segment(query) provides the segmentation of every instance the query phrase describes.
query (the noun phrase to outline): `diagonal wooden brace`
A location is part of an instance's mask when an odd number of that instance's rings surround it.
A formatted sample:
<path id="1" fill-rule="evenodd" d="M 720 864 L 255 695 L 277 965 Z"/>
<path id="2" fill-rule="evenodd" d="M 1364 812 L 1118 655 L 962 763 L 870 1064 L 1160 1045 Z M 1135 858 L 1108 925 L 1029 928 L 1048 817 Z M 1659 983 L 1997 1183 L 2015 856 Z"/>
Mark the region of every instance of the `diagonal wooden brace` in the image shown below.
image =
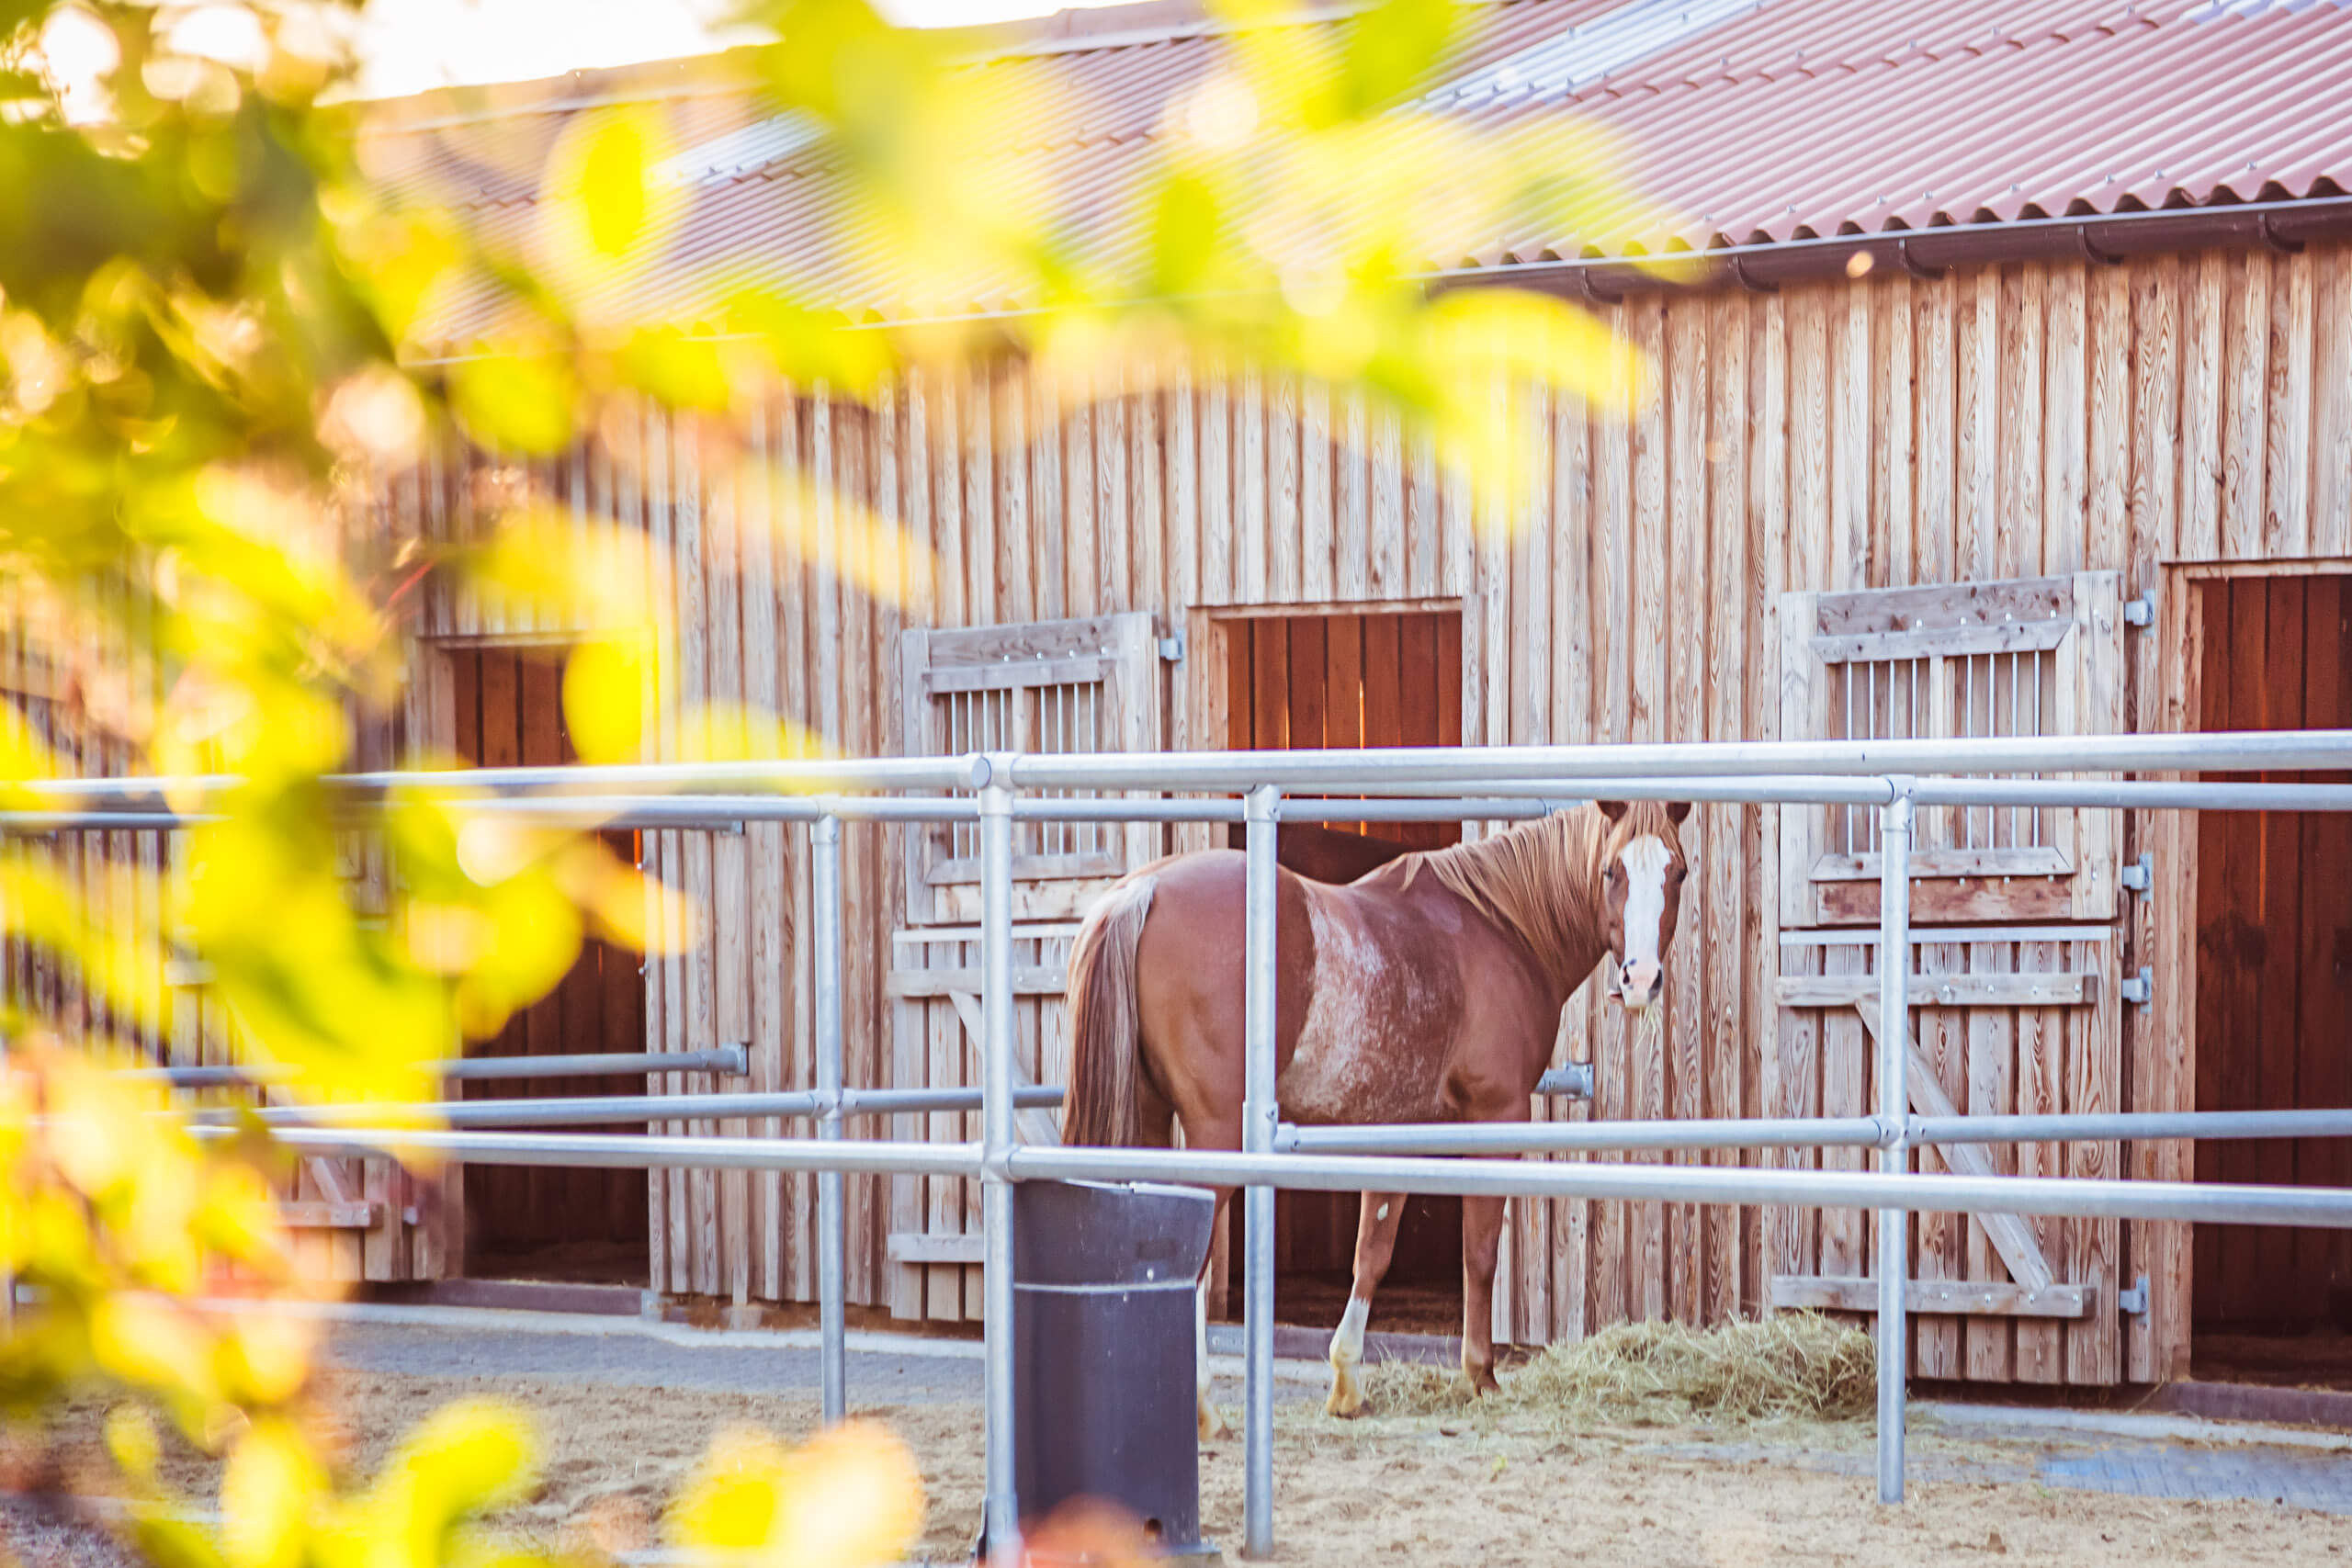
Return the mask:
<path id="1" fill-rule="evenodd" d="M 2012 1280 L 2029 1292 L 2045 1292 L 2053 1282 L 2053 1274 L 2027 1222 L 2019 1215 L 1984 1213 L 1973 1216 L 1982 1224 L 1995 1250 L 2006 1265 Z M 1928 1117 L 1951 1117 L 1958 1114 L 1913 1036 L 1906 1032 L 1905 1042 L 1909 1061 L 1906 1077 L 1912 1112 Z M 1932 1145 L 1950 1171 L 1976 1177 L 1996 1175 L 1987 1145 L 1961 1143 Z M 1879 1034 L 1875 1002 L 1856 1008 L 1874 1042 Z"/>

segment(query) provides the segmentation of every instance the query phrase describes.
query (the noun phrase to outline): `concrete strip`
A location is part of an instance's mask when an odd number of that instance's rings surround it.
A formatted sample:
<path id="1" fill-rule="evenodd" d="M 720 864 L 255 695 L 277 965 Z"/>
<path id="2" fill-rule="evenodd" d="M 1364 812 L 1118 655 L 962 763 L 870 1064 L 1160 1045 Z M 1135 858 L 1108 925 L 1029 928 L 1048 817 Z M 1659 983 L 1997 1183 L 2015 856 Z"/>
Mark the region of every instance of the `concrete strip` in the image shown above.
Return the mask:
<path id="1" fill-rule="evenodd" d="M 457 1306 L 337 1303 L 264 1303 L 237 1299 L 208 1299 L 198 1303 L 205 1309 L 232 1314 L 269 1310 L 338 1325 L 435 1327 L 468 1332 L 556 1335 L 604 1338 L 635 1337 L 685 1348 L 729 1348 L 815 1351 L 821 1346 L 817 1330 L 704 1329 L 653 1320 Z M 979 1341 L 850 1330 L 845 1345 L 852 1354 L 978 1362 L 984 1350 Z M 1277 1363 L 1278 1382 L 1318 1384 L 1326 1376 L 1319 1364 Z M 1215 1376 L 1238 1379 L 1243 1374 L 1239 1355 L 1212 1353 L 1209 1361 Z"/>
<path id="2" fill-rule="evenodd" d="M 1910 1407 L 1916 1414 L 1933 1417 L 1949 1427 L 1970 1427 L 2010 1431 L 2070 1432 L 2154 1441 L 2183 1441 L 2219 1445 L 2258 1445 L 2301 1448 L 2331 1451 L 2352 1451 L 2352 1435 L 2312 1431 L 2306 1428 L 2207 1420 L 2188 1416 L 2119 1412 L 1930 1402 L 1917 1402 Z"/>

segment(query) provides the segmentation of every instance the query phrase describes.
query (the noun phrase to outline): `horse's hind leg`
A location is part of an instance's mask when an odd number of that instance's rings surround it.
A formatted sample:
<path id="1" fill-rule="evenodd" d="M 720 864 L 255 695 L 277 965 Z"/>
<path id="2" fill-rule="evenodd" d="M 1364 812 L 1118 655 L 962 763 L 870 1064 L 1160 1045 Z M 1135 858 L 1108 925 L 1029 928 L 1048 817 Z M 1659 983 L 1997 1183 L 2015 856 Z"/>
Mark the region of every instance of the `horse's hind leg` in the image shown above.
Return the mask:
<path id="1" fill-rule="evenodd" d="M 1214 1247 L 1211 1261 L 1204 1262 L 1195 1292 L 1196 1324 L 1196 1404 L 1198 1437 L 1204 1440 L 1227 1437 L 1230 1432 L 1213 1398 L 1213 1382 L 1207 1342 L 1208 1301 L 1214 1267 Z M 1219 1234 L 1233 1189 L 1217 1189 L 1212 1237 Z"/>
<path id="2" fill-rule="evenodd" d="M 1462 1359 L 1464 1384 L 1473 1396 L 1499 1388 L 1495 1373 L 1496 1356 L 1492 1336 L 1492 1294 L 1506 1201 L 1500 1197 L 1464 1196 L 1463 1204 L 1464 1310 Z"/>
<path id="3" fill-rule="evenodd" d="M 1331 1340 L 1328 1357 L 1334 1376 L 1326 1411 L 1334 1416 L 1351 1417 L 1363 1414 L 1368 1407 L 1355 1372 L 1363 1355 L 1364 1335 L 1371 1302 L 1391 1262 L 1405 1199 L 1401 1194 L 1367 1193 L 1361 1195 L 1359 1233 L 1355 1250 L 1351 1294 L 1341 1321 Z"/>

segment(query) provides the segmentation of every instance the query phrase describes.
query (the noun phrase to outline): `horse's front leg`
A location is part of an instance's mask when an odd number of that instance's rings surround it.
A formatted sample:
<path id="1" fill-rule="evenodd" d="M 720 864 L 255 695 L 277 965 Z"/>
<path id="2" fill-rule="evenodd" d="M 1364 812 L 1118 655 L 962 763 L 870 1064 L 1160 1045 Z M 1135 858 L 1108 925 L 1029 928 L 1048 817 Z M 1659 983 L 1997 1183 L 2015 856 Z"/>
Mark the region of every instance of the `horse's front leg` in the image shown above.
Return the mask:
<path id="1" fill-rule="evenodd" d="M 1351 1294 L 1341 1320 L 1331 1339 L 1328 1358 L 1334 1375 L 1326 1411 L 1338 1417 L 1355 1417 L 1368 1408 L 1355 1372 L 1363 1353 L 1363 1337 L 1372 1300 L 1391 1262 L 1405 1201 L 1402 1194 L 1364 1193 L 1361 1196 L 1359 1234 L 1355 1250 Z"/>
<path id="2" fill-rule="evenodd" d="M 1473 1397 L 1499 1388 L 1495 1373 L 1496 1356 L 1492 1335 L 1493 1281 L 1498 1264 L 1506 1199 L 1491 1196 L 1463 1197 L 1464 1284 L 1464 1314 L 1462 1358 L 1464 1385 Z"/>

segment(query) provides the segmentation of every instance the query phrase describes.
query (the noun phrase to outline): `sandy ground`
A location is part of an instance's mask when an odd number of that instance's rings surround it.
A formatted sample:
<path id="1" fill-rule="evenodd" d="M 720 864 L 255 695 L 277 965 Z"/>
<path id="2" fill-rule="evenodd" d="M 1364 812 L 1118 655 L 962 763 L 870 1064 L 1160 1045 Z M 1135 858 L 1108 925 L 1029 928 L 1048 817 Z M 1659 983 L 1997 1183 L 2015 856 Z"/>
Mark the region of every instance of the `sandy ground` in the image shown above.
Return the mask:
<path id="1" fill-rule="evenodd" d="M 1957 1564 L 2340 1563 L 2352 1554 L 2352 1519 L 2248 1501 L 2174 1501 L 2052 1489 L 2025 1479 L 1922 1479 L 1901 1510 L 1878 1508 L 1865 1480 L 1824 1470 L 1867 1454 L 1867 1427 L 1823 1427 L 1723 1432 L 1648 1429 L 1560 1435 L 1534 1417 L 1470 1415 L 1333 1423 L 1308 1403 L 1281 1409 L 1276 1482 L 1280 1562 L 1354 1568 L 1381 1563 L 1512 1565 L 1566 1562 L 1729 1568 L 1753 1564 Z M 814 1404 L 800 1392 L 757 1393 L 480 1373 L 450 1377 L 345 1369 L 329 1382 L 349 1465 L 372 1470 L 397 1433 L 447 1399 L 485 1393 L 510 1399 L 537 1416 L 547 1447 L 545 1489 L 507 1522 L 530 1539 L 624 1551 L 659 1544 L 658 1516 L 678 1482 L 718 1430 L 748 1422 L 788 1436 L 812 1427 Z M 967 1398 L 872 1407 L 915 1448 L 931 1491 L 924 1555 L 954 1561 L 969 1550 L 981 1486 L 978 1410 Z M 1927 1430 L 1913 1440 L 1914 1474 L 2027 1476 L 2048 1444 L 1964 1439 Z M 20 1510 L 0 1510 L 0 1531 L 17 1560 L 103 1568 L 113 1557 L 85 1534 L 29 1523 Z M 1242 1454 L 1235 1439 L 1204 1451 L 1204 1515 L 1213 1539 L 1238 1540 Z M 199 1495 L 211 1481 L 201 1463 L 179 1461 L 178 1480 Z"/>

